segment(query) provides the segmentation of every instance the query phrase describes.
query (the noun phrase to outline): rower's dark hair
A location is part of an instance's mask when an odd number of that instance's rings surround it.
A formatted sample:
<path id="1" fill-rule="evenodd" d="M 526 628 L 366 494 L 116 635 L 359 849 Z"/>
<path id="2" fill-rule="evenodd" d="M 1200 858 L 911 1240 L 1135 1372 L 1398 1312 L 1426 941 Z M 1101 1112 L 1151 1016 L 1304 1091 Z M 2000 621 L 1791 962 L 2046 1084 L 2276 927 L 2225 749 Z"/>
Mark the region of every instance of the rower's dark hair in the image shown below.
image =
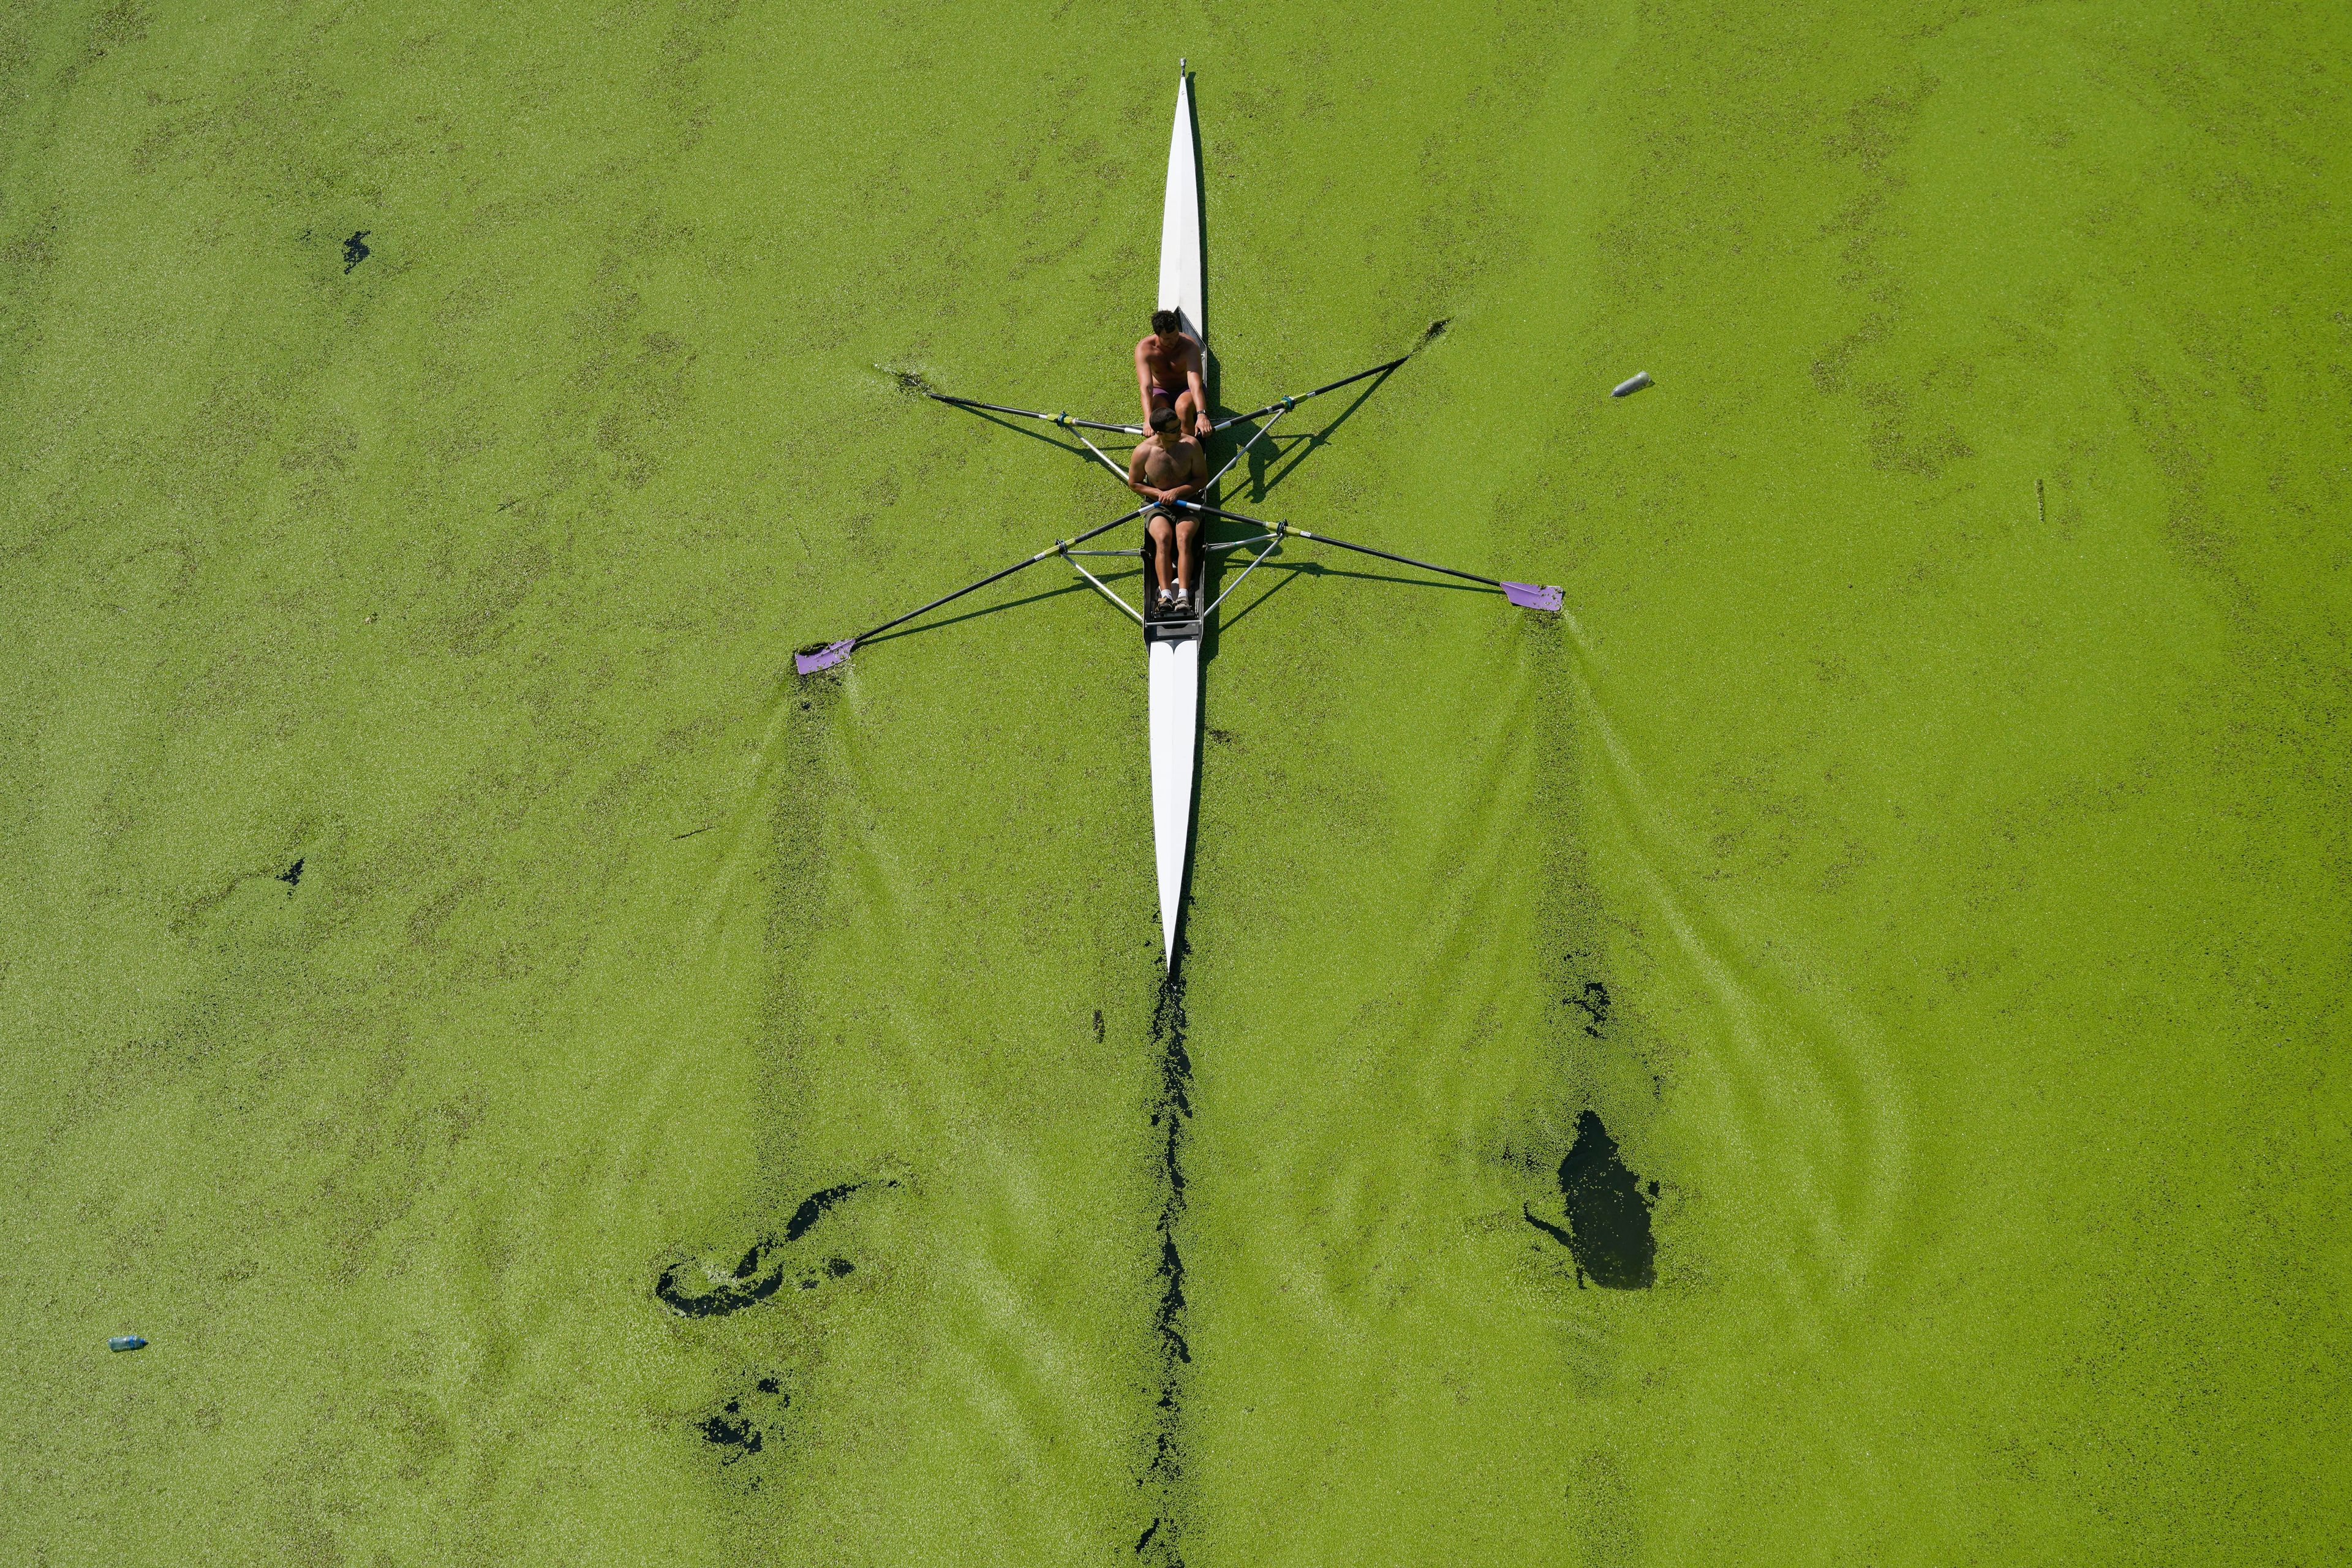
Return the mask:
<path id="1" fill-rule="evenodd" d="M 1163 433 L 1175 429 L 1179 423 L 1178 417 L 1172 407 L 1162 405 L 1152 410 L 1150 421 L 1153 432 Z"/>
<path id="2" fill-rule="evenodd" d="M 1150 324 L 1155 333 L 1169 333 L 1178 331 L 1181 325 L 1181 317 L 1175 310 L 1162 309 L 1154 311 L 1150 319 Z"/>

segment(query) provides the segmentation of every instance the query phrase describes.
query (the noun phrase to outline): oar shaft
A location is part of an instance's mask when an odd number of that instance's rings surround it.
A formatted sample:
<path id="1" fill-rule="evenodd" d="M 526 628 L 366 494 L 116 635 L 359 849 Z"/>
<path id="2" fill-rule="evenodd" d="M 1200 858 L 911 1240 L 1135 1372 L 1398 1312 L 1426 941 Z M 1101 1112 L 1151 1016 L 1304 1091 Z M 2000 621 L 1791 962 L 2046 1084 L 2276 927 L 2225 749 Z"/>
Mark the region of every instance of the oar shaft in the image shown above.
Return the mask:
<path id="1" fill-rule="evenodd" d="M 1098 590 L 1117 606 L 1140 625 L 1147 625 L 1146 617 L 1133 606 L 1129 605 L 1099 578 L 1074 560 L 1068 562 L 1077 573 Z"/>
<path id="2" fill-rule="evenodd" d="M 1257 410 L 1232 416 L 1215 425 L 1212 429 L 1223 429 L 1232 425 L 1256 418 L 1279 409 L 1286 410 L 1298 403 L 1340 388 L 1355 382 L 1395 369 L 1404 363 L 1411 355 L 1406 355 L 1342 378 L 1308 392 L 1276 400 Z"/>
<path id="3" fill-rule="evenodd" d="M 1326 534 L 1315 533 L 1295 526 L 1287 526 L 1286 531 L 1302 538 L 1336 546 L 1418 568 L 1464 579 L 1498 589 L 1505 585 L 1497 580 L 1422 561 L 1378 549 L 1341 541 Z"/>
<path id="4" fill-rule="evenodd" d="M 1370 368 L 1339 379 L 1299 396 L 1299 400 L 1320 395 L 1348 384 L 1396 368 L 1403 364 L 1411 355 L 1403 355 Z"/>
<path id="5" fill-rule="evenodd" d="M 1062 542 L 906 614 L 886 622 L 849 640 L 854 645 L 866 642 L 884 632 L 908 622 L 1025 568 L 1141 515 L 1143 508 L 1131 511 L 1066 542 Z"/>
<path id="6" fill-rule="evenodd" d="M 1129 482 L 1129 471 L 1118 465 L 1081 434 L 1075 437 L 1124 485 Z"/>
<path id="7" fill-rule="evenodd" d="M 926 393 L 927 396 L 949 405 L 1027 417 L 1062 426 L 1081 427 L 1128 434 L 1139 434 L 1139 427 L 1080 419 L 1063 415 L 1045 413 L 997 405 L 935 393 Z"/>

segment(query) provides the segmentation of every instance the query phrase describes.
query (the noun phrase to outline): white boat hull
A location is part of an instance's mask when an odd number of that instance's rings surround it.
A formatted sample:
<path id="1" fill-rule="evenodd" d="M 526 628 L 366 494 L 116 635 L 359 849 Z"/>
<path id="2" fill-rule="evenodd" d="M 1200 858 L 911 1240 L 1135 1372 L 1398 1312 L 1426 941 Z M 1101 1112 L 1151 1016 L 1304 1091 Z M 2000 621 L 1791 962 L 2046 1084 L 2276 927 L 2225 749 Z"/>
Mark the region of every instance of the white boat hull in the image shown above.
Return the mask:
<path id="1" fill-rule="evenodd" d="M 1191 832 L 1201 689 L 1199 637 L 1151 641 L 1149 645 L 1149 708 L 1154 837 L 1165 954 L 1171 970 Z"/>
<path id="2" fill-rule="evenodd" d="M 1171 975 L 1191 838 L 1201 690 L 1201 638 L 1196 633 L 1186 637 L 1148 636 L 1150 735 L 1154 837 L 1165 962 Z M 1204 294 L 1200 184 L 1189 76 L 1180 71 L 1164 205 L 1158 307 L 1177 309 L 1187 329 L 1205 345 Z"/>
<path id="3" fill-rule="evenodd" d="M 1192 131 L 1192 107 L 1188 76 L 1180 77 L 1163 209 L 1163 228 L 1158 297 L 1158 308 L 1175 308 L 1182 314 L 1186 329 L 1205 342 L 1204 300 L 1199 165 Z"/>

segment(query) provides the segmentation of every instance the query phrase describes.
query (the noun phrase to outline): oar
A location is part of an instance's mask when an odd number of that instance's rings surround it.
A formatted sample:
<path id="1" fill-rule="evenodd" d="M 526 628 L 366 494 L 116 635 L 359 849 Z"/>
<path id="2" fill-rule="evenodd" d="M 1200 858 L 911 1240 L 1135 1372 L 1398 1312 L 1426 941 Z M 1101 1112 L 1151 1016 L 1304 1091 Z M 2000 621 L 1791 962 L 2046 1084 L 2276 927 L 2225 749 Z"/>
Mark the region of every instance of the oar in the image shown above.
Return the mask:
<path id="1" fill-rule="evenodd" d="M 1087 450 L 1108 468 L 1123 486 L 1129 483 L 1129 471 L 1122 468 L 1082 435 L 1076 435 L 1076 438 L 1087 447 Z"/>
<path id="2" fill-rule="evenodd" d="M 1326 543 L 1421 569 L 1475 582 L 1501 591 L 1510 603 L 1520 607 L 1557 613 L 1561 609 L 1564 595 L 1562 588 L 1499 580 L 1428 563 L 1371 547 L 1360 545 L 1285 523 L 1273 525 L 1279 531 L 1315 542 Z"/>
<path id="3" fill-rule="evenodd" d="M 1140 516 L 1146 509 L 1139 508 L 1068 540 L 1059 541 L 1050 547 L 908 613 L 886 622 L 864 633 L 824 646 L 814 651 L 795 653 L 796 671 L 803 677 L 845 661 L 856 646 L 1043 560 L 1066 552 L 1070 547 Z"/>
<path id="4" fill-rule="evenodd" d="M 1300 403 L 1359 381 L 1397 368 L 1412 356 L 1405 355 L 1338 380 L 1309 392 L 1279 398 L 1257 410 L 1232 416 L 1213 426 L 1212 430 L 1221 430 L 1234 424 L 1256 418 L 1277 410 L 1287 412 Z"/>
<path id="5" fill-rule="evenodd" d="M 1204 503 L 1186 499 L 1158 503 L 1166 506 L 1185 508 L 1206 516 L 1270 529 L 1280 526 L 1274 522 L 1210 506 Z"/>
<path id="6" fill-rule="evenodd" d="M 996 405 L 928 391 L 924 395 L 949 405 L 1033 418 L 1066 427 L 1081 427 L 1128 434 L 1142 434 L 1142 427 L 1079 419 L 1063 413 L 1051 414 Z"/>

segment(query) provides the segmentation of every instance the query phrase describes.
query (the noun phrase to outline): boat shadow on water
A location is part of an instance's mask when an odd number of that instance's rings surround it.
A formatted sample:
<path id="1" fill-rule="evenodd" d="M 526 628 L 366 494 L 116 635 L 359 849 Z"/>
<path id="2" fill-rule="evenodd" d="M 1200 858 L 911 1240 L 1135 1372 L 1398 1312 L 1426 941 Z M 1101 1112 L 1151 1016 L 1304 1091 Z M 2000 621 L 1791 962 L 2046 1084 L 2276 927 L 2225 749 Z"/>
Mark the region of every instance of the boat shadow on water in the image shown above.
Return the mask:
<path id="1" fill-rule="evenodd" d="M 1401 363 L 1382 369 L 1329 423 L 1317 430 L 1271 434 L 1258 439 L 1265 426 L 1253 420 L 1235 425 L 1226 433 L 1231 444 L 1223 446 L 1224 458 L 1247 447 L 1247 456 L 1242 467 L 1247 477 L 1249 503 L 1262 501 L 1302 463 L 1322 447 L 1402 366 Z M 1211 455 L 1213 472 L 1224 460 L 1213 450 Z M 1231 417 L 1231 411 L 1217 406 L 1216 417 Z"/>

